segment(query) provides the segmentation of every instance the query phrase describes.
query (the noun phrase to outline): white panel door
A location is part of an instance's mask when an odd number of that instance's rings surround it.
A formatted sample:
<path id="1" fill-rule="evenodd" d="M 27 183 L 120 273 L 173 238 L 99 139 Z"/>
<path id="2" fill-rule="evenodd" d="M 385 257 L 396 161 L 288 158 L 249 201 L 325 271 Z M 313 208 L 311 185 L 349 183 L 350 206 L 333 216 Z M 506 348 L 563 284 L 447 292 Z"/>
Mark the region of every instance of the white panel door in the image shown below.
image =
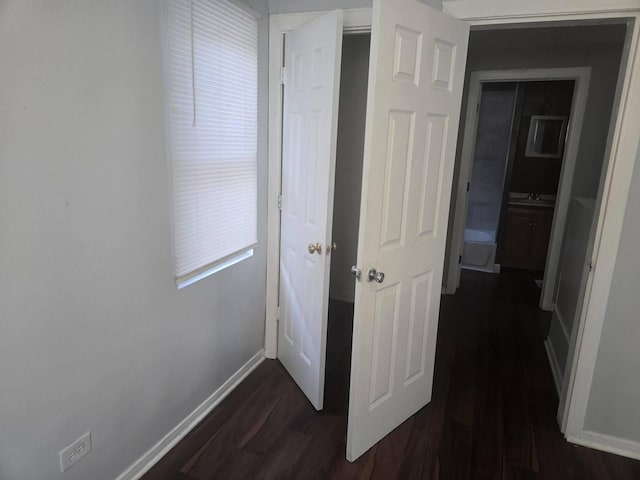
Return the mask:
<path id="1" fill-rule="evenodd" d="M 283 117 L 283 137 L 281 225 L 278 355 L 279 359 L 317 410 L 321 410 L 323 403 L 325 371 L 330 254 L 332 216 L 337 128 L 337 121 L 343 22 L 342 11 L 337 10 L 317 18 L 286 35 L 285 42 L 285 75 Z"/>
<path id="2" fill-rule="evenodd" d="M 358 264 L 362 269 L 362 279 L 357 283 L 355 310 L 347 446 L 347 458 L 352 461 L 431 400 L 431 396 L 445 243 L 469 30 L 466 24 L 414 0 L 373 0 L 372 34 L 365 141 L 364 165 L 358 252 Z M 369 281 L 368 273 L 372 268 L 385 275 Z"/>

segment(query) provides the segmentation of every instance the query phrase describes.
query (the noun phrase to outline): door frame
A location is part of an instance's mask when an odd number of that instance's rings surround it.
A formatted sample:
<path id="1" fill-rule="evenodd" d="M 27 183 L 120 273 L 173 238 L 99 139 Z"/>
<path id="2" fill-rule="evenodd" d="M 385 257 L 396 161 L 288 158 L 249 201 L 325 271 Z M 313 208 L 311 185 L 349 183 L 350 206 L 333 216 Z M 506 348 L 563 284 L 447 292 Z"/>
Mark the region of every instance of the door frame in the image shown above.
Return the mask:
<path id="1" fill-rule="evenodd" d="M 575 82 L 564 153 L 561 169 L 549 245 L 544 273 L 540 307 L 545 310 L 551 310 L 563 238 L 579 146 L 591 75 L 591 67 L 576 67 L 572 68 L 546 68 L 473 71 L 470 75 L 462 148 L 460 158 L 458 183 L 456 187 L 456 199 L 449 251 L 447 279 L 445 289 L 447 294 L 454 294 L 459 286 L 460 270 L 458 258 L 462 253 L 468 206 L 467 183 L 471 181 L 471 177 L 477 132 L 479 109 L 483 85 L 487 83 L 560 80 L 571 80 Z"/>
<path id="2" fill-rule="evenodd" d="M 589 7 L 581 6 L 578 0 L 563 4 L 564 11 L 558 11 L 556 3 L 550 0 L 537 2 L 524 1 L 486 0 L 479 5 L 476 0 L 457 0 L 443 2 L 443 10 L 477 28 L 525 27 L 547 23 L 551 25 L 570 24 L 580 21 L 625 21 L 630 23 L 631 30 L 626 43 L 616 97 L 618 104 L 612 115 L 612 125 L 605 155 L 607 167 L 602 183 L 602 202 L 597 214 L 597 222 L 593 253 L 590 261 L 592 268 L 588 279 L 580 317 L 572 335 L 574 355 L 566 363 L 571 366 L 566 394 L 561 400 L 567 406 L 560 417 L 561 429 L 569 441 L 640 459 L 640 451 L 636 451 L 623 442 L 608 442 L 605 436 L 584 429 L 589 396 L 621 235 L 631 180 L 640 144 L 640 77 L 640 10 L 637 6 L 637 0 L 617 0 L 613 7 L 608 0 L 591 3 Z M 277 359 L 279 241 L 279 215 L 278 200 L 280 192 L 281 167 L 282 103 L 281 70 L 283 63 L 284 33 L 325 12 L 270 15 L 269 39 L 269 113 L 267 267 L 267 277 L 265 331 L 265 357 Z M 371 31 L 371 9 L 344 10 L 345 31 L 362 32 Z M 477 10 L 482 6 L 483 14 Z"/>

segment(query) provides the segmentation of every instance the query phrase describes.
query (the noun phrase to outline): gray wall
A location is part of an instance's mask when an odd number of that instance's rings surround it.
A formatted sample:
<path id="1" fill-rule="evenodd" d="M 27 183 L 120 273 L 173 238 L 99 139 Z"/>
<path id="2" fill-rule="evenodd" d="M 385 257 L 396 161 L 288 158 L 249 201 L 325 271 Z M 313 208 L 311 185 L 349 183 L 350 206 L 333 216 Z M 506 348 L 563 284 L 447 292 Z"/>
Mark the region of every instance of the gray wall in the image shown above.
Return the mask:
<path id="1" fill-rule="evenodd" d="M 261 127 L 259 171 L 259 244 L 254 257 L 178 292 L 173 281 L 172 242 L 165 138 L 160 1 L 155 0 L 69 1 L 62 2 L 6 0 L 0 4 L 0 212 L 0 383 L 0 479 L 50 480 L 59 478 L 58 451 L 88 430 L 92 431 L 93 451 L 63 475 L 65 479 L 113 479 L 181 421 L 263 346 L 265 306 L 266 168 L 266 15 L 261 22 Z"/>
<path id="2" fill-rule="evenodd" d="M 343 40 L 336 164 L 333 222 L 333 239 L 337 245 L 337 249 L 331 256 L 330 296 L 340 300 L 354 302 L 355 282 L 349 268 L 356 264 L 357 253 L 364 142 L 370 35 L 345 35 Z"/>
<path id="3" fill-rule="evenodd" d="M 554 37 L 546 34 L 547 29 L 539 28 L 520 32 L 511 30 L 483 31 L 472 32 L 468 57 L 465 86 L 454 176 L 454 185 L 457 185 L 459 158 L 462 142 L 467 104 L 468 83 L 471 72 L 479 70 L 541 68 L 577 67 L 592 66 L 592 73 L 575 174 L 572 195 L 590 198 L 595 197 L 597 192 L 614 97 L 621 53 L 621 44 L 612 43 L 605 34 L 591 36 L 588 44 L 559 44 L 555 46 L 545 46 L 545 40 Z M 446 275 L 452 237 L 448 236 L 444 270 Z M 455 188 L 451 200 L 451 212 L 455 211 Z M 452 216 L 449 217 L 449 232 L 452 232 Z M 490 42 L 486 37 L 490 35 L 494 37 Z M 614 38 L 622 40 L 623 36 L 619 35 Z M 602 37 L 602 43 L 596 42 Z M 577 33 L 574 38 L 581 38 Z"/>
<path id="4" fill-rule="evenodd" d="M 585 421 L 585 428 L 594 431 L 640 443 L 640 383 L 637 378 L 640 367 L 640 350 L 639 346 L 640 332 L 640 303 L 638 296 L 640 281 L 640 265 L 638 253 L 640 242 L 640 225 L 638 221 L 638 212 L 640 212 L 640 152 L 638 152 L 625 214 L 621 238 L 596 363 L 594 375 Z"/>
<path id="5" fill-rule="evenodd" d="M 310 11 L 319 11 L 339 9 L 363 8 L 372 6 L 372 0 L 268 0 L 269 8 L 269 12 L 273 14 L 278 13 L 284 13 Z M 442 0 L 418 0 L 424 3 L 440 10 L 442 9 Z"/>

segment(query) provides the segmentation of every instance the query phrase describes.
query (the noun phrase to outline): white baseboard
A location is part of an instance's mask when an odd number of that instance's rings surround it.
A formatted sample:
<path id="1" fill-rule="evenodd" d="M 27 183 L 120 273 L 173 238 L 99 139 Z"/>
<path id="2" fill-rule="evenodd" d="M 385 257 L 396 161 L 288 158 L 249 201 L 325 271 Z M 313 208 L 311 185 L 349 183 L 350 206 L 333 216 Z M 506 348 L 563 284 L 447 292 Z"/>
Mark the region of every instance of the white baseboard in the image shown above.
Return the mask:
<path id="1" fill-rule="evenodd" d="M 236 372 L 220 387 L 157 443 L 121 474 L 115 480 L 138 480 L 149 470 L 181 440 L 199 423 L 265 359 L 264 350 L 258 352 Z"/>
<path id="2" fill-rule="evenodd" d="M 566 436 L 569 442 L 615 454 L 634 459 L 640 460 L 640 442 L 633 441 L 591 431 L 583 430 L 576 436 Z"/>
<path id="3" fill-rule="evenodd" d="M 544 342 L 545 348 L 549 362 L 556 390 L 560 397 L 562 386 L 563 378 L 562 371 L 558 362 L 557 357 L 551 343 L 547 337 Z"/>

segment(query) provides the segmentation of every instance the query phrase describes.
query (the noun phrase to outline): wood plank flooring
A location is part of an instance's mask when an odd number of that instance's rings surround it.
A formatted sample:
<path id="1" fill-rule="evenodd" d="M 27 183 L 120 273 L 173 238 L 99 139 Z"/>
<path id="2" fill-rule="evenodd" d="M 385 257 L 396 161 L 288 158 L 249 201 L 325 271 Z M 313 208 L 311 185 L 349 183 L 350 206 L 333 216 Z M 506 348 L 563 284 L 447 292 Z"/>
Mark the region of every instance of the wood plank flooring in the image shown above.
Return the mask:
<path id="1" fill-rule="evenodd" d="M 495 275 L 464 271 L 460 289 L 456 295 L 443 297 L 437 347 L 433 398 L 431 403 L 405 422 L 354 463 L 346 462 L 345 451 L 352 305 L 340 302 L 331 302 L 329 322 L 325 411 L 316 412 L 277 361 L 265 361 L 198 426 L 144 476 L 143 480 L 274 479 L 483 479 L 510 480 L 528 479 L 613 480 L 640 479 L 640 462 L 567 443 L 559 431 L 555 418 L 558 402 L 543 345 L 550 317 L 536 308 L 539 292 L 530 274 L 513 271 Z"/>

